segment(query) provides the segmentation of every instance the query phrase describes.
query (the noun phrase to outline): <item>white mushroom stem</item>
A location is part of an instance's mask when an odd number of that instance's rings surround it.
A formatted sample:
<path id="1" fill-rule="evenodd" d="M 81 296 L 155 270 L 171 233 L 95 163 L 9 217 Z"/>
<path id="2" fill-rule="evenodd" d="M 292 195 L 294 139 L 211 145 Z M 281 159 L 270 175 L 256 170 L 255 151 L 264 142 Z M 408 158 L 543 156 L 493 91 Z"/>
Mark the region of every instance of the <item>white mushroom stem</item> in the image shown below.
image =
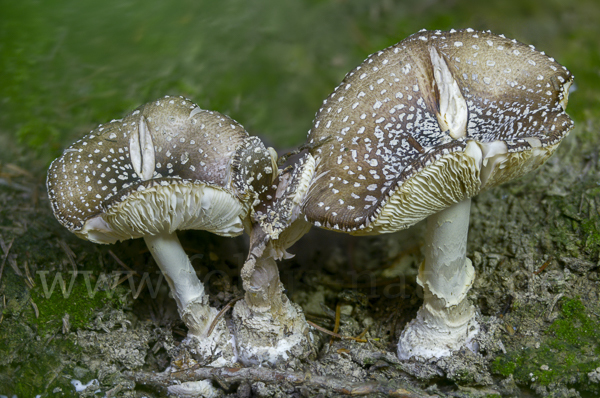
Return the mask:
<path id="1" fill-rule="evenodd" d="M 425 260 L 419 269 L 418 282 L 424 289 L 424 302 L 415 319 L 410 322 L 402 333 L 398 345 L 398 355 L 401 360 L 416 356 L 427 359 L 447 356 L 464 346 L 468 345 L 479 329 L 474 317 L 474 307 L 466 298 L 474 280 L 474 269 L 470 261 L 466 256 L 466 249 L 471 199 L 467 199 L 448 208 L 428 218 L 425 249 Z"/>
<path id="2" fill-rule="evenodd" d="M 261 312 L 269 311 L 274 314 L 280 313 L 282 309 L 282 299 L 283 289 L 279 277 L 279 271 L 275 261 L 272 257 L 262 256 L 256 259 L 251 275 L 244 279 L 243 284 L 246 292 L 245 299 L 252 311 Z"/>
<path id="3" fill-rule="evenodd" d="M 246 292 L 245 299 L 237 302 L 233 311 L 233 320 L 236 338 L 238 360 L 245 364 L 260 364 L 264 362 L 274 364 L 281 361 L 285 361 L 292 357 L 304 357 L 310 350 L 308 325 L 300 307 L 291 302 L 283 292 L 283 287 L 280 281 L 278 268 L 273 256 L 275 252 L 270 241 L 261 229 L 257 227 L 251 232 L 251 248 L 250 253 L 241 273 L 244 288 Z"/>
<path id="4" fill-rule="evenodd" d="M 170 287 L 172 294 L 176 301 L 180 315 L 189 330 L 190 334 L 199 337 L 204 335 L 217 311 L 208 305 L 208 298 L 205 294 L 203 284 L 198 278 L 194 269 L 188 257 L 182 247 L 175 233 L 164 232 L 156 235 L 146 235 L 144 239 L 157 264 L 163 273 Z"/>

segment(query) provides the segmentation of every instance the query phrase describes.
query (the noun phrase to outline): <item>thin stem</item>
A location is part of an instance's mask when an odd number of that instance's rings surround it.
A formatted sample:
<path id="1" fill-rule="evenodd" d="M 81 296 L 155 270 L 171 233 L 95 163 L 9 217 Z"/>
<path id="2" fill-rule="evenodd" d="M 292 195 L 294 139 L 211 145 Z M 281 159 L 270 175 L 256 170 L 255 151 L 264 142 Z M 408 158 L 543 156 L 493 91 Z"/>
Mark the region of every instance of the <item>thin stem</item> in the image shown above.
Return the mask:
<path id="1" fill-rule="evenodd" d="M 180 316 L 188 328 L 191 335 L 198 336 L 204 336 L 209 326 L 210 322 L 216 314 L 216 310 L 208 306 L 208 299 L 204 293 L 204 288 L 180 243 L 175 233 L 165 233 L 145 237 L 146 243 L 155 260 L 164 274 L 173 295 L 177 303 Z"/>
<path id="2" fill-rule="evenodd" d="M 229 309 L 233 307 L 234 304 L 238 301 L 244 297 L 238 297 L 233 299 L 224 306 L 215 317 L 210 326 L 207 333 L 207 337 L 209 337 L 213 331 L 219 321 Z"/>
<path id="3" fill-rule="evenodd" d="M 302 391 L 323 391 L 335 393 L 336 396 L 382 396 L 412 398 L 424 398 L 431 397 L 422 390 L 412 387 L 401 378 L 388 383 L 380 383 L 375 381 L 364 383 L 354 383 L 346 379 L 339 379 L 330 375 L 324 376 L 313 374 L 308 370 L 302 372 L 280 371 L 265 366 L 261 366 L 243 368 L 223 367 L 196 367 L 176 372 L 165 372 L 161 373 L 151 372 L 125 372 L 126 376 L 133 379 L 136 383 L 161 388 L 165 395 L 168 388 L 179 385 L 185 382 L 194 382 L 198 380 L 212 380 L 230 385 L 238 383 L 249 383 L 262 382 L 266 384 L 280 386 L 283 382 L 287 385 L 302 387 Z"/>
<path id="4" fill-rule="evenodd" d="M 204 296 L 204 288 L 180 243 L 176 233 L 165 233 L 150 235 L 144 237 L 146 243 L 156 262 L 168 281 L 170 287 L 173 295 L 177 302 L 179 307 L 185 307 L 192 301 Z"/>
<path id="5" fill-rule="evenodd" d="M 307 321 L 308 324 L 316 329 L 333 337 L 342 339 L 347 340 L 351 340 L 359 342 L 364 343 L 368 342 L 368 340 L 360 338 L 361 337 L 345 336 L 341 335 L 335 332 L 330 331 L 310 321 Z"/>

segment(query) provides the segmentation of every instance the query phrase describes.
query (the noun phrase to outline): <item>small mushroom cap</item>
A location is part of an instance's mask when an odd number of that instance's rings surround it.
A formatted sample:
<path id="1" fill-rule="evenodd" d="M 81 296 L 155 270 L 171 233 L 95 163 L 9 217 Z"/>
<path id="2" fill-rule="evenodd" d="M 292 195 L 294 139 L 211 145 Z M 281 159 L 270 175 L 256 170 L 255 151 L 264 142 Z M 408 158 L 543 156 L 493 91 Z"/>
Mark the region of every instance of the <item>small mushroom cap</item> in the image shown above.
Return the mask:
<path id="1" fill-rule="evenodd" d="M 573 77 L 569 71 L 554 60 L 530 46 L 490 33 L 467 29 L 456 31 L 421 31 L 393 46 L 371 55 L 359 66 L 347 75 L 318 111 L 308 138 L 309 144 L 323 140 L 327 141 L 311 151 L 316 167 L 303 207 L 307 220 L 321 227 L 358 234 L 371 234 L 394 231 L 408 227 L 428 216 L 489 188 L 518 177 L 541 165 L 553 152 L 574 124 L 564 111 Z"/>
<path id="2" fill-rule="evenodd" d="M 141 106 L 122 119 L 101 125 L 65 150 L 51 165 L 48 174 L 47 187 L 55 217 L 67 228 L 81 237 L 100 243 L 108 243 L 155 233 L 180 229 L 204 229 L 219 234 L 229 236 L 242 233 L 244 220 L 247 216 L 256 194 L 262 181 L 271 181 L 273 170 L 264 170 L 264 164 L 273 164 L 272 155 L 256 137 L 250 137 L 241 125 L 228 117 L 217 112 L 203 110 L 187 99 L 168 96 Z M 254 155 L 250 164 L 245 163 L 248 151 Z M 255 176 L 262 172 L 260 179 Z"/>
<path id="3" fill-rule="evenodd" d="M 291 256 L 285 251 L 304 235 L 311 228 L 311 224 L 305 221 L 303 217 L 299 217 L 302 202 L 314 173 L 314 158 L 307 153 L 303 153 L 294 163 L 280 172 L 269 189 L 260 196 L 260 202 L 255 208 L 253 220 L 271 241 L 272 256 L 276 259 L 287 258 Z"/>

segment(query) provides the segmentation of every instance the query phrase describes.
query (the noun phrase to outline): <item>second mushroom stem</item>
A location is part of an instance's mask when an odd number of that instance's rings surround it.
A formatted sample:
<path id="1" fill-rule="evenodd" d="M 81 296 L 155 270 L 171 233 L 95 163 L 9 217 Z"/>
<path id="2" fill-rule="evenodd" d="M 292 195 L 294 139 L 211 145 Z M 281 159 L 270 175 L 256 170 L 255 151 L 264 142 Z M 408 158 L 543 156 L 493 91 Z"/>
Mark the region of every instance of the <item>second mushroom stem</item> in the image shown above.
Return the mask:
<path id="1" fill-rule="evenodd" d="M 180 315 L 192 335 L 200 337 L 205 334 L 216 312 L 209 306 L 202 282 L 198 278 L 194 269 L 176 234 L 164 232 L 159 234 L 145 236 L 145 241 L 156 262 L 163 273 L 177 304 Z"/>

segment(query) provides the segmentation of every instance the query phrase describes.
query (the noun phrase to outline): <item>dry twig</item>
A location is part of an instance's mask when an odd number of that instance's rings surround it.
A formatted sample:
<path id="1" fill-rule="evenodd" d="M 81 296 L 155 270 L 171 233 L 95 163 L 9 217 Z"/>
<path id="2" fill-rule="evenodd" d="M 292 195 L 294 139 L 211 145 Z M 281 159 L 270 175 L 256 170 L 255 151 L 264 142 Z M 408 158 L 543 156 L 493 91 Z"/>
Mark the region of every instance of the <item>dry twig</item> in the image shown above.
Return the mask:
<path id="1" fill-rule="evenodd" d="M 33 300 L 31 298 L 30 301 L 34 310 L 36 318 L 36 319 L 39 318 L 39 310 L 37 306 Z"/>
<path id="2" fill-rule="evenodd" d="M 244 297 L 238 297 L 233 299 L 224 306 L 219 312 L 211 324 L 208 330 L 207 337 L 209 337 L 213 331 L 216 326 L 218 322 L 224 315 L 233 305 L 234 303 L 243 298 Z"/>
<path id="3" fill-rule="evenodd" d="M 11 241 L 7 246 L 4 241 L 0 237 L 0 246 L 1 246 L 4 253 L 4 257 L 0 266 L 0 283 L 1 281 L 4 268 L 6 261 L 8 258 L 10 250 L 14 241 L 14 237 Z"/>
<path id="4" fill-rule="evenodd" d="M 336 306 L 335 318 L 335 322 L 334 326 L 333 333 L 338 334 L 340 325 L 341 313 L 341 304 L 339 301 Z M 332 336 L 330 340 L 330 345 L 334 344 L 333 343 L 334 337 Z"/>
<path id="5" fill-rule="evenodd" d="M 135 382 L 165 389 L 174 384 L 185 382 L 210 379 L 232 384 L 242 382 L 263 382 L 269 384 L 280 384 L 284 383 L 294 386 L 301 386 L 316 389 L 325 389 L 337 394 L 342 394 L 352 396 L 373 396 L 378 395 L 391 397 L 414 398 L 425 398 L 430 396 L 421 391 L 417 391 L 396 381 L 388 383 L 379 383 L 375 382 L 365 383 L 353 383 L 330 376 L 322 376 L 314 375 L 309 372 L 289 372 L 273 370 L 265 367 L 247 368 L 217 368 L 208 367 L 204 368 L 197 368 L 171 373 L 147 373 L 143 372 L 135 373 L 131 372 L 126 375 L 133 378 Z"/>
<path id="6" fill-rule="evenodd" d="M 78 274 L 77 265 L 75 261 L 75 254 L 65 241 L 61 240 L 58 241 L 60 247 L 65 253 L 67 257 L 69 262 L 72 266 L 75 277 Z"/>
<path id="7" fill-rule="evenodd" d="M 26 259 L 23 264 L 23 266 L 25 270 L 26 282 L 27 280 L 30 286 L 28 287 L 32 288 L 36 286 L 36 285 L 29 269 L 28 262 Z"/>
<path id="8" fill-rule="evenodd" d="M 552 259 L 550 259 L 546 261 L 538 270 L 534 272 L 534 275 L 538 275 L 545 269 L 546 269 L 551 262 Z"/>
<path id="9" fill-rule="evenodd" d="M 358 342 L 365 343 L 369 341 L 365 339 L 362 339 L 350 336 L 343 336 L 337 333 L 335 333 L 324 328 L 312 322 L 307 320 L 307 322 L 309 325 L 322 332 L 330 335 L 334 337 L 346 340 L 353 340 Z"/>

